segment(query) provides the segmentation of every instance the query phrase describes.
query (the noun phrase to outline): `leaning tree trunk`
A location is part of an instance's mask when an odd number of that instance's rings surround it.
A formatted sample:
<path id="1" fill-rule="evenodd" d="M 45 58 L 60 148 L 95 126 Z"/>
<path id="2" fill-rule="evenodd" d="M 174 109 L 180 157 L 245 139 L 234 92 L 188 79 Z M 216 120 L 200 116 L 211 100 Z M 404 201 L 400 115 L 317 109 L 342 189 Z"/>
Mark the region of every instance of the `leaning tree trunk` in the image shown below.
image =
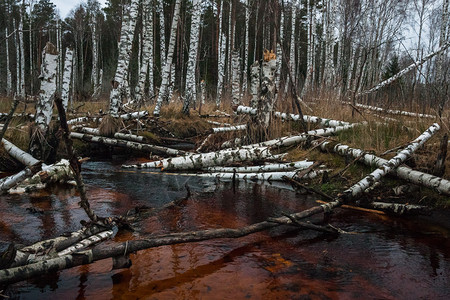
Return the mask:
<path id="1" fill-rule="evenodd" d="M 130 62 L 132 43 L 133 43 L 134 33 L 139 6 L 139 0 L 131 0 L 130 8 L 128 17 L 125 9 L 124 9 L 119 46 L 119 54 L 117 67 L 110 95 L 110 103 L 109 114 L 114 117 L 118 117 L 118 115 L 121 104 L 126 88 L 126 84 Z"/>
<path id="2" fill-rule="evenodd" d="M 184 102 L 183 107 L 183 112 L 185 115 L 189 115 L 189 108 L 192 98 L 194 101 L 197 96 L 196 89 L 196 77 L 195 79 L 197 61 L 199 40 L 200 36 L 201 7 L 201 0 L 193 0 L 193 9 L 191 25 L 191 33 L 190 40 L 189 57 L 186 78 L 186 89 Z"/>
<path id="3" fill-rule="evenodd" d="M 70 91 L 70 85 L 72 72 L 73 52 L 71 49 L 67 48 L 66 51 L 64 66 L 64 72 L 63 76 L 62 85 L 61 98 L 63 102 L 64 109 L 67 110 L 69 101 Z"/>
<path id="4" fill-rule="evenodd" d="M 56 90 L 56 84 L 58 53 L 54 45 L 48 42 L 43 50 L 42 57 L 41 72 L 40 77 L 41 81 L 41 85 L 39 98 L 36 104 L 35 127 L 33 130 L 30 143 L 30 154 L 39 159 L 44 159 L 45 154 L 47 151 L 47 143 L 45 139 L 47 134 L 52 115 L 53 102 L 54 94 Z"/>
<path id="5" fill-rule="evenodd" d="M 176 0 L 173 17 L 170 36 L 169 45 L 166 62 L 165 62 L 162 75 L 162 81 L 159 92 L 155 108 L 153 112 L 154 116 L 159 116 L 162 104 L 164 100 L 167 100 L 168 96 L 168 88 L 172 66 L 177 32 L 177 26 L 179 18 L 180 12 L 181 0 Z M 176 74 L 172 74 L 173 77 Z"/>

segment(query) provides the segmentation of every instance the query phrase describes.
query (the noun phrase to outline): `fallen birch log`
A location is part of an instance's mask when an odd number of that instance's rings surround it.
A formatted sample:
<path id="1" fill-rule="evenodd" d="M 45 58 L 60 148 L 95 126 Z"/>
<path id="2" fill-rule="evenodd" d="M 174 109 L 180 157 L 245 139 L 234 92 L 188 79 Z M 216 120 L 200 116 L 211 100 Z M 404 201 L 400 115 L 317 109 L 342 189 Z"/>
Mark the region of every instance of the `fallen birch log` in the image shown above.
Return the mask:
<path id="1" fill-rule="evenodd" d="M 71 132 L 69 137 L 89 142 L 97 143 L 111 146 L 115 146 L 120 147 L 149 152 L 163 154 L 171 156 L 185 155 L 187 153 L 184 151 L 155 145 L 138 143 L 136 142 L 128 141 L 100 136 L 94 136 L 94 135 Z"/>
<path id="2" fill-rule="evenodd" d="M 132 141 L 135 142 L 140 142 L 140 143 L 144 142 L 144 137 L 142 136 L 130 134 L 119 133 L 115 133 L 114 136 L 114 138 Z M 100 130 L 96 128 L 84 127 L 79 127 L 81 128 L 76 128 L 76 130 L 85 133 L 98 136 L 101 136 L 100 131 Z"/>
<path id="3" fill-rule="evenodd" d="M 228 126 L 232 126 L 231 124 L 227 123 L 219 122 L 208 120 L 205 121 L 208 123 L 214 125 L 223 127 Z"/>
<path id="4" fill-rule="evenodd" d="M 437 123 L 432 124 L 426 131 L 413 141 L 403 150 L 398 153 L 398 154 L 388 161 L 384 163 L 376 170 L 367 176 L 357 184 L 353 186 L 349 189 L 344 192 L 347 197 L 354 197 L 360 194 L 365 190 L 376 182 L 382 177 L 394 170 L 401 164 L 429 139 L 441 128 Z"/>
<path id="5" fill-rule="evenodd" d="M 112 237 L 115 231 L 111 230 L 106 230 L 91 236 L 57 253 L 59 257 L 74 253 L 87 248 L 91 246 L 104 240 L 106 240 Z M 42 257 L 40 260 L 44 260 Z"/>
<path id="6" fill-rule="evenodd" d="M 403 204 L 394 203 L 374 202 L 370 202 L 372 203 L 364 204 L 364 206 L 369 208 L 378 209 L 389 213 L 393 213 L 397 215 L 412 215 L 423 214 L 427 215 L 430 214 L 431 210 L 429 207 L 419 205 Z"/>
<path id="7" fill-rule="evenodd" d="M 336 133 L 341 131 L 350 129 L 356 126 L 361 125 L 360 123 L 353 123 L 353 124 L 342 126 L 333 127 L 315 130 L 309 131 L 308 132 L 293 136 L 284 137 L 263 142 L 251 145 L 243 146 L 243 148 L 264 147 L 268 147 L 272 149 L 280 147 L 285 147 L 298 144 L 302 142 L 306 141 L 312 137 L 310 136 L 328 136 Z"/>
<path id="8" fill-rule="evenodd" d="M 450 196 L 450 181 L 439 177 L 411 169 L 411 168 L 404 166 L 400 166 L 391 173 L 406 181 L 429 188 L 439 193 Z M 325 142 L 320 145 L 321 150 L 330 152 L 334 152 L 344 156 L 346 155 L 350 155 L 354 157 L 361 157 L 359 160 L 370 166 L 380 166 L 386 163 L 387 160 L 364 152 L 363 150 L 352 148 L 346 145 L 330 142 Z"/>
<path id="9" fill-rule="evenodd" d="M 103 118 L 95 117 L 89 117 L 85 116 L 87 117 L 81 117 L 69 120 L 67 122 L 68 125 L 72 125 L 74 124 L 92 121 L 93 122 L 100 122 L 104 119 Z M 138 119 L 148 116 L 148 111 L 139 111 L 141 112 L 136 112 L 123 114 L 118 117 L 122 118 L 123 120 Z"/>
<path id="10" fill-rule="evenodd" d="M 181 175 L 203 177 L 210 178 L 214 178 L 220 180 L 227 180 L 260 181 L 283 181 L 285 177 L 291 178 L 295 178 L 299 172 L 304 169 L 299 169 L 292 171 L 270 172 L 248 173 L 218 173 L 220 172 L 212 173 L 186 174 L 179 174 Z M 304 175 L 299 178 L 303 179 L 312 179 L 323 173 L 326 170 L 320 170 L 316 171 L 311 171 Z"/>
<path id="11" fill-rule="evenodd" d="M 319 124 L 323 126 L 330 126 L 332 127 L 349 125 L 351 124 L 348 122 L 341 121 L 323 118 L 317 117 L 315 116 L 303 115 L 303 121 L 309 123 Z M 299 116 L 301 115 L 283 113 L 281 112 L 274 112 L 274 116 L 280 118 L 284 120 L 288 120 L 299 121 L 301 117 Z M 257 109 L 255 108 L 240 105 L 235 112 L 243 114 L 257 115 Z"/>
<path id="12" fill-rule="evenodd" d="M 357 103 L 355 104 L 354 104 L 356 107 L 370 110 L 378 112 L 381 112 L 389 114 L 407 116 L 411 117 L 428 118 L 434 119 L 437 117 L 432 115 L 427 114 L 423 114 L 405 111 L 397 110 L 386 109 L 379 107 L 371 106 L 358 103 Z M 345 104 L 349 104 L 353 105 L 351 102 L 344 102 Z"/>
<path id="13" fill-rule="evenodd" d="M 122 168 L 161 168 L 164 170 L 190 170 L 206 168 L 208 167 L 222 165 L 229 163 L 235 162 L 248 161 L 263 160 L 272 156 L 268 149 L 259 147 L 260 148 L 254 148 L 248 149 L 244 148 L 233 150 L 235 149 L 228 149 L 215 152 L 196 154 L 192 154 L 181 157 L 176 157 L 147 163 L 132 165 L 123 165 Z"/>
<path id="14" fill-rule="evenodd" d="M 13 175 L 0 179 L 0 192 L 6 192 L 10 189 L 26 179 L 27 178 L 31 177 L 35 172 L 34 172 L 28 167 L 25 168 L 25 169 Z"/>
<path id="15" fill-rule="evenodd" d="M 247 125 L 245 124 L 241 125 L 232 126 L 222 127 L 212 128 L 212 132 L 215 133 L 225 132 L 236 131 L 240 131 L 245 130 L 247 129 Z"/>
<path id="16" fill-rule="evenodd" d="M 292 171 L 298 169 L 305 169 L 313 165 L 313 162 L 304 160 L 305 161 L 299 161 L 290 163 L 276 164 L 268 164 L 260 166 L 255 166 L 233 167 L 211 167 L 203 170 L 209 172 L 232 173 L 236 172 L 239 173 L 252 173 L 265 172 L 288 171 Z"/>
<path id="17" fill-rule="evenodd" d="M 7 140 L 3 138 L 1 141 L 7 153 L 14 158 L 20 162 L 24 165 L 29 167 L 35 165 L 39 163 L 39 161 L 30 154 L 22 150 Z"/>

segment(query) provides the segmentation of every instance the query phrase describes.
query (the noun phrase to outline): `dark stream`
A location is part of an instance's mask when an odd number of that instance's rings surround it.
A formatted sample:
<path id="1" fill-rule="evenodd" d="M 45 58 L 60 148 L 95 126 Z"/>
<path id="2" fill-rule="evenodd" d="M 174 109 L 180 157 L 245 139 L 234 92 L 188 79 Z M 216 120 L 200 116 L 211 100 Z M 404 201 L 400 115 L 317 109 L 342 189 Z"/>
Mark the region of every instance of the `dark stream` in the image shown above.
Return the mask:
<path id="1" fill-rule="evenodd" d="M 316 232 L 284 226 L 238 239 L 223 239 L 155 248 L 139 252 L 131 257 L 133 264 L 131 268 L 111 271 L 112 261 L 108 260 L 45 275 L 31 280 L 9 285 L 0 293 L 14 299 L 247 299 L 450 299 L 450 230 L 418 217 L 400 218 L 338 209 L 329 222 L 350 233 L 332 237 Z M 143 238 L 146 234 L 226 227 L 235 228 L 263 220 L 269 217 L 302 210 L 315 205 L 315 197 L 299 195 L 291 190 L 265 184 L 241 183 L 233 189 L 231 183 L 217 183 L 213 180 L 154 173 L 149 170 L 120 170 L 120 162 L 98 161 L 83 164 L 83 174 L 92 208 L 101 216 L 121 214 L 136 206 L 158 207 L 186 195 L 185 183 L 189 185 L 193 193 L 192 197 L 181 206 L 164 211 L 137 224 L 137 232 L 122 232 L 115 237 L 115 241 Z M 10 242 L 29 244 L 80 228 L 79 220 L 88 219 L 78 205 L 79 199 L 74 188 L 59 186 L 51 190 L 31 194 L 0 196 L 0 250 L 4 250 Z"/>

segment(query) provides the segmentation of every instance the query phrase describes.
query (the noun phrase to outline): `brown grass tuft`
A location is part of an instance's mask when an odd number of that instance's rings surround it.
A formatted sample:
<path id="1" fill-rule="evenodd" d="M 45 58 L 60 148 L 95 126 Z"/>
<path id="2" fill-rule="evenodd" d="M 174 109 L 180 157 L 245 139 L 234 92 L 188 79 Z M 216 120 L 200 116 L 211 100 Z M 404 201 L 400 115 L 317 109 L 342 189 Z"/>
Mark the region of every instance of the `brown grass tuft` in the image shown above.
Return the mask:
<path id="1" fill-rule="evenodd" d="M 121 120 L 122 119 L 113 117 L 110 115 L 105 115 L 107 116 L 103 117 L 102 121 L 99 126 L 99 130 L 101 135 L 104 136 L 113 136 L 120 128 Z"/>

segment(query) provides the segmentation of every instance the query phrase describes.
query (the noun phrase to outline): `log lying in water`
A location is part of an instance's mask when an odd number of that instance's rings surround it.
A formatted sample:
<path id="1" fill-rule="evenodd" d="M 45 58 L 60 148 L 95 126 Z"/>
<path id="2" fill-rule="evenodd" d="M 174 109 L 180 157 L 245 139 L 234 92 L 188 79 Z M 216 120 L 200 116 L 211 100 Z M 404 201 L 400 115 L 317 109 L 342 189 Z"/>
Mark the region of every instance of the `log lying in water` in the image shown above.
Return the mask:
<path id="1" fill-rule="evenodd" d="M 223 165 L 228 163 L 246 161 L 263 160 L 272 156 L 269 150 L 263 147 L 247 149 L 243 148 L 237 149 L 228 149 L 215 152 L 196 154 L 191 154 L 184 156 L 171 158 L 157 161 L 134 165 L 123 165 L 124 168 L 161 168 L 165 170 L 189 170 L 200 169 L 215 166 Z"/>
<path id="2" fill-rule="evenodd" d="M 204 169 L 204 171 L 210 172 L 233 173 L 235 172 L 240 173 L 250 173 L 265 172 L 288 171 L 292 171 L 296 169 L 304 169 L 310 167 L 314 162 L 305 160 L 304 161 L 300 161 L 289 163 L 269 164 L 258 166 L 231 167 L 212 167 Z"/>
<path id="3" fill-rule="evenodd" d="M 180 174 L 182 175 L 202 177 L 206 177 L 220 179 L 228 180 L 259 181 L 283 181 L 285 177 L 291 178 L 295 178 L 301 169 L 292 171 L 272 172 L 244 173 L 210 173 L 188 174 Z M 311 171 L 300 178 L 305 179 L 310 179 L 315 178 L 326 170 L 319 170 L 317 171 Z"/>
<path id="4" fill-rule="evenodd" d="M 442 178 L 418 171 L 417 171 L 405 166 L 400 166 L 391 173 L 406 181 L 429 188 L 439 193 L 450 196 L 450 181 Z M 361 157 L 359 160 L 370 166 L 381 166 L 388 161 L 384 159 L 371 154 L 366 153 L 362 150 L 349 147 L 349 146 L 337 143 L 325 142 L 320 145 L 320 149 L 324 151 L 334 152 L 343 155 L 350 155 L 354 157 Z"/>
<path id="5" fill-rule="evenodd" d="M 418 205 L 404 204 L 392 203 L 376 202 L 372 202 L 364 206 L 375 209 L 379 209 L 386 212 L 395 214 L 396 215 L 410 215 L 423 214 L 427 215 L 432 211 L 429 207 Z"/>
<path id="6" fill-rule="evenodd" d="M 94 136 L 94 135 L 71 132 L 70 134 L 70 138 L 74 138 L 79 139 L 84 141 L 120 147 L 149 152 L 171 156 L 185 155 L 187 153 L 184 151 L 170 148 L 166 147 L 148 144 L 144 144 L 135 142 L 118 139 L 111 138 L 100 136 Z"/>
<path id="7" fill-rule="evenodd" d="M 341 121 L 323 118 L 318 117 L 314 116 L 303 115 L 303 121 L 309 123 L 319 124 L 323 126 L 328 126 L 332 127 L 350 125 L 350 123 L 348 122 Z M 284 120 L 288 120 L 299 121 L 300 119 L 300 115 L 290 114 L 285 113 L 281 112 L 274 112 L 274 117 L 280 118 Z M 257 112 L 256 108 L 249 107 L 240 105 L 242 106 L 238 106 L 236 112 L 238 113 L 255 115 Z"/>

